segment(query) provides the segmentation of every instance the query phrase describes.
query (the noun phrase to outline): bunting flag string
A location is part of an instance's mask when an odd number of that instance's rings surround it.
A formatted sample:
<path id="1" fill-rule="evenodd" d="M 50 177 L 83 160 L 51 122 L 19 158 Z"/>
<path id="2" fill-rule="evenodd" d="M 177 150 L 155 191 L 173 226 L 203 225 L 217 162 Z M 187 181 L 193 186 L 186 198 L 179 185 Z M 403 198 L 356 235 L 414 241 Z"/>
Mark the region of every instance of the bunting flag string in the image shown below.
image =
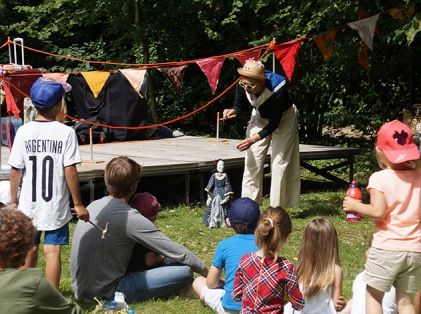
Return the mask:
<path id="1" fill-rule="evenodd" d="M 213 63 L 211 59 L 217 59 L 219 62 L 215 62 L 219 67 L 221 59 L 231 57 L 235 57 L 242 65 L 246 59 L 251 58 L 258 59 L 262 48 L 270 48 L 270 44 L 265 44 L 259 46 L 223 55 L 201 59 L 185 61 L 159 63 L 151 64 L 136 64 L 130 63 L 106 62 L 91 60 L 87 60 L 70 56 L 54 54 L 35 49 L 27 46 L 23 48 L 56 57 L 64 58 L 75 61 L 86 62 L 97 64 L 102 64 L 126 66 L 133 66 L 149 68 L 160 68 L 162 73 L 164 67 L 175 67 L 195 63 L 199 65 L 206 76 L 213 92 L 215 92 L 217 84 L 218 78 L 207 68 L 203 64 Z M 353 29 L 358 30 L 358 33 L 369 49 L 373 50 L 372 46 L 374 31 L 379 15 L 386 12 L 397 18 L 401 19 L 414 14 L 415 7 L 410 4 L 403 9 L 399 8 L 393 8 L 370 17 L 361 19 L 357 21 L 345 24 Z M 323 57 L 327 60 L 331 59 L 332 52 L 328 44 L 335 39 L 329 39 L 329 37 L 323 37 L 323 35 L 315 35 L 301 38 L 302 41 L 311 38 L 315 38 L 315 41 L 322 53 Z M 367 16 L 367 11 L 360 11 L 360 18 Z M 12 43 L 8 38 L 8 41 L 0 47 L 0 49 Z M 290 65 L 280 65 L 290 67 L 295 62 L 285 61 Z M 176 87 L 180 86 L 180 82 L 171 81 Z M 289 67 L 287 77 L 293 75 Z M 281 56 L 276 59 L 282 59 L 286 56 Z M 334 32 L 326 32 L 331 36 Z M 282 52 L 278 52 L 278 55 L 282 55 Z M 169 74 L 168 78 L 172 77 L 175 77 Z M 20 46 L 20 42 L 15 44 Z M 339 30 L 341 27 L 337 27 Z"/>
<path id="2" fill-rule="evenodd" d="M 359 20 L 344 24 L 322 34 L 303 37 L 280 44 L 273 41 L 269 43 L 239 51 L 217 56 L 185 61 L 169 62 L 150 64 L 141 64 L 88 60 L 65 55 L 60 55 L 51 53 L 25 46 L 24 49 L 59 58 L 88 63 L 135 67 L 137 68 L 119 70 L 142 98 L 141 87 L 148 69 L 157 69 L 169 80 L 178 91 L 182 90 L 185 70 L 189 64 L 197 64 L 205 75 L 207 79 L 213 94 L 217 91 L 220 73 L 225 59 L 233 57 L 242 65 L 248 58 L 260 59 L 269 52 L 273 52 L 276 58 L 281 65 L 287 78 L 291 81 L 302 41 L 313 38 L 325 61 L 330 61 L 333 55 L 332 46 L 337 30 L 349 27 L 357 31 L 361 39 L 358 55 L 358 62 L 363 68 L 368 69 L 368 49 L 373 50 L 373 40 L 378 19 L 381 14 L 388 13 L 395 19 L 402 20 L 415 14 L 415 7 L 412 3 L 404 8 L 393 8 L 369 17 L 362 7 L 359 11 Z M 100 93 L 110 74 L 114 71 L 94 71 L 81 73 L 87 82 L 95 98 Z M 3 83 L 5 89 L 8 111 L 14 114 L 20 114 L 13 108 L 17 108 L 11 95 L 9 84 Z M 61 81 L 65 81 L 70 73 L 43 73 L 43 76 Z M 21 43 L 13 43 L 9 38 L 4 44 L 0 45 L 0 49 L 13 44 L 21 47 Z M 5 81 L 2 75 L 0 80 Z"/>

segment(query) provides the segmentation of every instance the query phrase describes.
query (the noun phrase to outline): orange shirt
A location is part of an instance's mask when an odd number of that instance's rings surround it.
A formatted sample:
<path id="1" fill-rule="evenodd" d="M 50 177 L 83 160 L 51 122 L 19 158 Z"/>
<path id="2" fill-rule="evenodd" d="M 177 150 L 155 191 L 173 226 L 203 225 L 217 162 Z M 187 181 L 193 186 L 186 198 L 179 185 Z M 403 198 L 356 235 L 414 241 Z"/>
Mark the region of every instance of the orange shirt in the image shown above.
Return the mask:
<path id="1" fill-rule="evenodd" d="M 421 252 L 421 168 L 405 171 L 401 171 L 386 169 L 373 173 L 370 178 L 367 190 L 374 189 L 383 192 L 386 200 L 387 208 L 386 212 L 383 218 L 375 221 L 375 225 L 376 229 L 373 235 L 373 241 L 372 246 L 381 249 L 395 251 Z"/>

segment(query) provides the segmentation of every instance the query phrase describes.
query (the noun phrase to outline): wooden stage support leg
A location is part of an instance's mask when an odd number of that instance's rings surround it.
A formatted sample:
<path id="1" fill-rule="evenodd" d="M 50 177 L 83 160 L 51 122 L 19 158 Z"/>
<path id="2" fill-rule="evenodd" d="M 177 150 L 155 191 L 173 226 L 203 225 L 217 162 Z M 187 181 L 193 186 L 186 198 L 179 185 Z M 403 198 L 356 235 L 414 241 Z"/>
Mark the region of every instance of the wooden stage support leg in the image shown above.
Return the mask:
<path id="1" fill-rule="evenodd" d="M 354 156 L 350 156 L 349 158 L 348 156 L 349 170 L 349 182 L 351 183 L 354 179 L 354 164 L 355 160 Z"/>
<path id="2" fill-rule="evenodd" d="M 203 191 L 204 186 L 203 173 L 201 172 L 199 172 L 199 198 L 200 204 L 204 204 L 205 203 L 204 198 L 204 189 Z"/>
<path id="3" fill-rule="evenodd" d="M 91 204 L 95 199 L 95 179 L 90 179 L 88 182 L 89 185 L 90 199 Z"/>
<path id="4" fill-rule="evenodd" d="M 190 204 L 190 173 L 187 173 L 184 175 L 185 179 L 185 203 L 188 207 Z"/>

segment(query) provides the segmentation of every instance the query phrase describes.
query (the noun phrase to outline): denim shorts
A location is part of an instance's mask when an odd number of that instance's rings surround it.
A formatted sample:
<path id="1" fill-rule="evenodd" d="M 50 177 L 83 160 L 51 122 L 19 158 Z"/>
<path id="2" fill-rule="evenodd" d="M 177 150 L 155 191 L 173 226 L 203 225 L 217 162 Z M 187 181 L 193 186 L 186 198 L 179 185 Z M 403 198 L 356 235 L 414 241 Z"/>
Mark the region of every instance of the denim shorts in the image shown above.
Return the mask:
<path id="1" fill-rule="evenodd" d="M 65 245 L 69 243 L 69 227 L 68 223 L 66 224 L 60 228 L 55 230 L 44 231 L 44 244 L 51 245 Z M 41 235 L 43 231 L 37 231 L 35 237 L 34 241 L 36 245 L 40 244 Z"/>

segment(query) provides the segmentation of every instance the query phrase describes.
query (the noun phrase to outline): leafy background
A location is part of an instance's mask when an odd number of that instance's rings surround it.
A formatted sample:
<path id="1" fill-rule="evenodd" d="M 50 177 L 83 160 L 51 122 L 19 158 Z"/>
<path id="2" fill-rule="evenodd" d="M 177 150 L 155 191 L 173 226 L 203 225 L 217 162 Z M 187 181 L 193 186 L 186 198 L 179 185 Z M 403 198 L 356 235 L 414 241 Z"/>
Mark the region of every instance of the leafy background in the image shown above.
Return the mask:
<path id="1" fill-rule="evenodd" d="M 348 126 L 370 137 L 382 122 L 401 116 L 402 110 L 421 102 L 421 57 L 420 32 L 421 26 L 421 0 L 409 1 L 341 1 L 339 5 L 330 1 L 250 0 L 219 1 L 203 0 L 179 0 L 157 1 L 135 0 L 106 1 L 98 0 L 72 0 L 36 1 L 0 0 L 0 33 L 11 38 L 22 37 L 28 46 L 50 52 L 87 59 L 131 63 L 151 63 L 190 60 L 242 50 L 253 46 L 270 42 L 273 38 L 280 43 L 303 36 L 319 34 L 358 19 L 358 11 L 361 4 L 370 16 L 394 7 L 404 7 L 411 3 L 415 5 L 415 14 L 400 21 L 395 20 L 388 14 L 380 15 L 373 50 L 370 54 L 370 67 L 367 72 L 356 63 L 360 39 L 356 31 L 346 28 L 337 32 L 332 60 L 326 63 L 312 39 L 305 41 L 300 51 L 291 89 L 300 113 L 301 143 L 322 143 L 326 138 L 322 128 L 327 125 L 337 128 Z M 152 121 L 166 121 L 196 108 L 213 97 L 206 79 L 197 66 L 190 66 L 185 77 L 185 88 L 179 94 L 158 71 L 150 71 L 152 86 L 148 101 L 149 111 Z M 211 107 L 189 119 L 170 125 L 191 134 L 203 134 L 215 132 L 214 113 L 232 105 L 233 94 L 229 93 Z M 116 68 L 110 66 L 75 62 L 27 52 L 26 61 L 34 67 L 42 67 L 52 71 L 75 71 Z M 236 78 L 237 60 L 230 59 L 225 61 L 221 74 L 218 93 Z M 229 126 L 226 136 L 240 138 L 245 134 L 240 122 Z M 7 50 L 0 51 L 2 60 L 8 61 Z M 269 68 L 273 63 L 269 56 L 265 61 Z M 336 141 L 328 134 L 328 141 Z M 277 63 L 276 70 L 282 71 Z"/>

